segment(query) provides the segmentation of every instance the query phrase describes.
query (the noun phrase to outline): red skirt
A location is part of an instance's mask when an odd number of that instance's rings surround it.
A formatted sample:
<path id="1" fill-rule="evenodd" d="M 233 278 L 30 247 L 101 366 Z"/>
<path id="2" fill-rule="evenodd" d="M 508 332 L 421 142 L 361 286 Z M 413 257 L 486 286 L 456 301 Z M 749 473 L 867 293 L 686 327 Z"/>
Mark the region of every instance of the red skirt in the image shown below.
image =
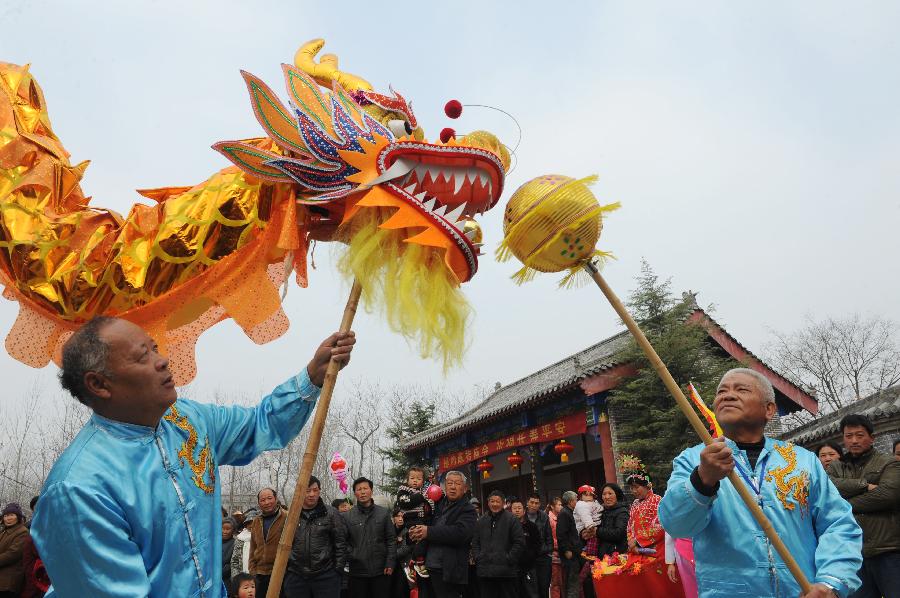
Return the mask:
<path id="1" fill-rule="evenodd" d="M 652 558 L 630 555 L 629 563 L 640 562 L 640 572 L 636 574 L 630 573 L 604 575 L 593 579 L 596 596 L 626 596 L 630 598 L 685 598 L 681 582 L 672 583 L 668 577 L 664 556 L 659 556 Z"/>
<path id="2" fill-rule="evenodd" d="M 626 596 L 630 598 L 685 598 L 681 583 L 673 583 L 669 580 L 664 567 L 659 574 L 655 568 L 648 568 L 636 575 L 611 575 L 603 576 L 599 579 L 593 579 L 596 596 Z"/>

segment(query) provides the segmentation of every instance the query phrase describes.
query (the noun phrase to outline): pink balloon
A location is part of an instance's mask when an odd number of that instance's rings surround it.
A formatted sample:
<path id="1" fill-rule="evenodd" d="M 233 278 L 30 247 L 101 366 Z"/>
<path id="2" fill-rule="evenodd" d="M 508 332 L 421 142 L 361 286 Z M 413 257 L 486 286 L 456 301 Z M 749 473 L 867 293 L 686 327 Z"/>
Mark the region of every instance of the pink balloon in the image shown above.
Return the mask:
<path id="1" fill-rule="evenodd" d="M 334 480 L 337 482 L 342 493 L 347 494 L 349 490 L 348 477 L 349 479 L 349 472 L 346 460 L 337 452 L 335 452 L 330 464 L 329 469 Z"/>

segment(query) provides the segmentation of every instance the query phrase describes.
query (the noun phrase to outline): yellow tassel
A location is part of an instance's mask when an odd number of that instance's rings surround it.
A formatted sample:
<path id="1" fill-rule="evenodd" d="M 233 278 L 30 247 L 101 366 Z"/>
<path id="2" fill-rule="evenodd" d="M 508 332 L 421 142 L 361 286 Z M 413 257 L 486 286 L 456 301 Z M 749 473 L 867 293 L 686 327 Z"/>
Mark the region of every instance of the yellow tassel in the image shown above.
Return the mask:
<path id="1" fill-rule="evenodd" d="M 513 255 L 511 250 L 504 239 L 497 248 L 495 252 L 495 259 L 499 262 L 505 262 L 509 260 Z"/>
<path id="2" fill-rule="evenodd" d="M 558 288 L 570 289 L 573 288 L 580 288 L 586 283 L 589 277 L 583 268 L 583 264 L 579 264 L 568 269 L 566 275 L 562 278 L 558 284 Z"/>
<path id="3" fill-rule="evenodd" d="M 366 310 L 383 313 L 391 329 L 401 334 L 414 343 L 422 357 L 440 356 L 445 370 L 460 363 L 466 347 L 466 334 L 471 311 L 454 275 L 445 265 L 443 250 L 404 241 L 417 232 L 406 229 L 384 229 L 378 227 L 394 212 L 389 208 L 368 208 L 359 211 L 347 225 L 352 227 L 352 234 L 343 235 L 350 240 L 345 252 L 338 261 L 338 269 L 348 278 L 357 278 L 363 289 L 362 301 Z"/>
<path id="4" fill-rule="evenodd" d="M 531 281 L 536 277 L 537 271 L 527 266 L 524 266 L 510 277 L 515 281 L 518 286 Z"/>
<path id="5" fill-rule="evenodd" d="M 601 269 L 607 259 L 615 259 L 614 254 L 596 249 L 589 257 L 578 264 L 568 269 L 567 273 L 559 283 L 557 288 L 562 288 L 569 289 L 582 287 L 591 281 L 591 276 L 584 269 L 584 265 L 589 262 L 596 259 Z"/>

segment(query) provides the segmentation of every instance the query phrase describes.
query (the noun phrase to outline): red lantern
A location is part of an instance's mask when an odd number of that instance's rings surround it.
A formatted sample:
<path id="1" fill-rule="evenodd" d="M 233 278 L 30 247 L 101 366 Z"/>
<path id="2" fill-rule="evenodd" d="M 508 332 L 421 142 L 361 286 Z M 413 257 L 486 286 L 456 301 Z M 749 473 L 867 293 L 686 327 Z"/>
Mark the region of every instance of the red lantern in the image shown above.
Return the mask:
<path id="1" fill-rule="evenodd" d="M 568 461 L 568 454 L 574 451 L 575 447 L 566 440 L 562 438 L 554 447 L 554 451 L 560 456 L 560 460 L 563 464 Z"/>
<path id="2" fill-rule="evenodd" d="M 518 469 L 519 467 L 524 461 L 523 457 L 515 450 L 512 454 L 507 457 L 507 461 L 512 469 Z"/>
<path id="3" fill-rule="evenodd" d="M 482 474 L 484 479 L 488 479 L 490 476 L 490 472 L 494 467 L 486 458 L 480 463 L 478 464 L 477 468 Z"/>

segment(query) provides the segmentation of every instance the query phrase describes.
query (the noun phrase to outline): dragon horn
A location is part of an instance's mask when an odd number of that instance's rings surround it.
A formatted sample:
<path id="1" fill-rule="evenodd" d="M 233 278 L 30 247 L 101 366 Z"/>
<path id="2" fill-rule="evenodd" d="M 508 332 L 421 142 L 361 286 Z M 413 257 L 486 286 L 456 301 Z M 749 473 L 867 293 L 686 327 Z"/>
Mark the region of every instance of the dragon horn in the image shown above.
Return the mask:
<path id="1" fill-rule="evenodd" d="M 373 89 L 370 83 L 360 77 L 338 70 L 338 57 L 333 54 L 323 55 L 317 64 L 315 57 L 325 44 L 325 40 L 320 38 L 309 41 L 299 47 L 295 55 L 294 62 L 297 68 L 314 78 L 322 87 L 331 88 L 332 82 L 336 82 L 349 91 L 368 91 Z"/>

